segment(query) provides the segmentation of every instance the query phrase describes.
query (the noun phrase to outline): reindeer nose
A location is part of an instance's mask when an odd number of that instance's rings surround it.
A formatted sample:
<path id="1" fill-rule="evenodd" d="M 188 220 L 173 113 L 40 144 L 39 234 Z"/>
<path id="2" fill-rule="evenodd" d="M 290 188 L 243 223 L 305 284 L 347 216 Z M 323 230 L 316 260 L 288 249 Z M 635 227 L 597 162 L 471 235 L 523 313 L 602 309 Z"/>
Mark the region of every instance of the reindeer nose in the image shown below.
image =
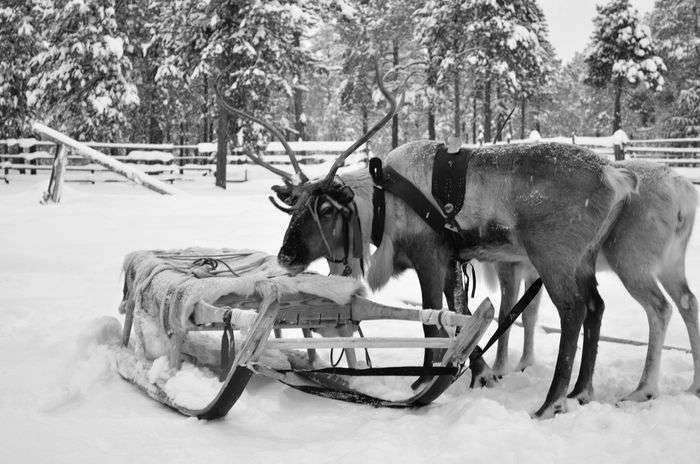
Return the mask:
<path id="1" fill-rule="evenodd" d="M 287 266 L 292 264 L 294 260 L 294 258 L 293 257 L 286 254 L 278 254 L 278 263 L 283 266 Z"/>

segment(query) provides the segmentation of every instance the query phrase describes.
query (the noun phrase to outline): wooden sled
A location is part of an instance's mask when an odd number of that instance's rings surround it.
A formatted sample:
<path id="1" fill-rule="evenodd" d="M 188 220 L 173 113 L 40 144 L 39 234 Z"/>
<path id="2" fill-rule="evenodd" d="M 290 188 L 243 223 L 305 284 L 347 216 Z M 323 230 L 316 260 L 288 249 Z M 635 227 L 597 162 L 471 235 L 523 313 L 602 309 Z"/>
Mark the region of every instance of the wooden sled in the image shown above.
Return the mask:
<path id="1" fill-rule="evenodd" d="M 187 300 L 186 292 L 156 290 L 150 293 L 143 289 L 159 286 L 153 281 L 165 273 L 186 274 L 181 263 L 196 255 L 188 250 L 168 254 L 148 252 L 154 256 L 141 259 L 141 263 L 156 259 L 140 276 L 126 265 L 125 299 L 121 307 L 125 315 L 122 341 L 124 354 L 116 363 L 120 374 L 151 397 L 183 414 L 204 419 L 216 419 L 224 416 L 238 400 L 253 374 L 269 377 L 306 392 L 337 399 L 389 407 L 416 407 L 428 404 L 441 395 L 454 381 L 492 320 L 494 311 L 490 301 L 486 298 L 472 316 L 439 310 L 398 308 L 372 302 L 356 292 L 347 295 L 346 301 L 336 295 L 330 298 L 297 289 L 319 288 L 306 284 L 322 282 L 328 287 L 348 285 L 347 279 L 309 274 L 291 277 L 282 275 L 248 277 L 235 273 L 235 264 L 240 256 L 227 261 L 232 274 L 202 275 L 201 269 L 174 282 L 174 287 L 185 285 L 192 294 L 206 296 L 194 302 L 186 311 L 187 323 L 178 327 L 171 314 L 163 314 L 163 308 L 174 308 L 172 301 L 158 300 L 158 296 L 180 301 Z M 407 398 L 399 400 L 384 399 L 356 389 L 352 381 L 356 376 L 377 375 L 416 376 L 427 373 L 424 367 L 354 368 L 339 368 L 323 365 L 313 356 L 313 350 L 328 348 L 346 349 L 355 348 L 414 348 L 440 350 L 441 362 L 429 372 L 432 376 Z M 179 403 L 156 381 L 134 367 L 140 360 L 131 340 L 132 326 L 136 325 L 138 337 L 148 338 L 154 331 L 137 328 L 150 319 L 157 320 L 159 333 L 155 337 L 165 341 L 168 365 L 178 369 L 184 361 L 218 372 L 222 381 L 216 395 L 203 407 L 192 408 Z M 381 319 L 412 321 L 444 328 L 457 335 L 437 338 L 334 337 L 324 338 L 270 338 L 271 333 L 288 329 L 323 329 Z M 191 291 L 195 287 L 209 288 L 214 284 L 237 284 L 213 279 L 247 279 L 253 283 L 254 291 L 219 293 L 213 301 L 201 290 Z M 212 343 L 213 338 L 202 336 L 212 331 L 221 333 L 221 344 Z M 150 314 L 144 309 L 150 299 L 160 310 Z M 163 264 L 163 260 L 175 261 L 179 263 L 176 271 Z M 273 354 L 285 362 L 268 362 Z M 231 254 L 219 253 L 217 259 L 227 259 Z M 210 259 L 213 252 L 197 251 Z M 135 289 L 142 290 L 135 299 Z M 172 277 L 162 276 L 165 283 Z"/>

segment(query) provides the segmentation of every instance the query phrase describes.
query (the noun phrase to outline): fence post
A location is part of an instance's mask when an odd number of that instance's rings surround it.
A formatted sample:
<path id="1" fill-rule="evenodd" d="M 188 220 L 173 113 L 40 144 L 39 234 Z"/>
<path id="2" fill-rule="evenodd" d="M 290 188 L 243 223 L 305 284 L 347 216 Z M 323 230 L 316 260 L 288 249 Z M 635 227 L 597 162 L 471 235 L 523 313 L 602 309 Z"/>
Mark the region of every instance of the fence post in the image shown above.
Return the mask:
<path id="1" fill-rule="evenodd" d="M 613 146 L 614 152 L 614 156 L 616 161 L 620 161 L 625 159 L 624 146 L 623 144 L 619 144 L 615 143 Z"/>
<path id="2" fill-rule="evenodd" d="M 629 137 L 627 135 L 622 129 L 617 129 L 612 136 L 613 140 L 613 146 L 614 156 L 616 161 L 620 161 L 625 159 L 624 145 L 629 141 Z"/>
<path id="3" fill-rule="evenodd" d="M 48 190 L 44 195 L 42 203 L 52 202 L 53 203 L 59 203 L 61 198 L 67 162 L 67 150 L 66 146 L 62 144 L 58 144 L 56 153 L 49 182 Z"/>

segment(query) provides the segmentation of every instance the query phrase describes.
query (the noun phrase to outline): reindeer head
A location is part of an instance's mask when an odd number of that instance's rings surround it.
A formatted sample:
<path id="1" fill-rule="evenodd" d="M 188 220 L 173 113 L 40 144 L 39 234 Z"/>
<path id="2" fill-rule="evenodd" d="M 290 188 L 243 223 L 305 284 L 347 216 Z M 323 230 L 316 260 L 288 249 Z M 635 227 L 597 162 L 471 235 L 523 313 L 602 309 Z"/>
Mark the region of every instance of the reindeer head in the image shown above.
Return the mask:
<path id="1" fill-rule="evenodd" d="M 375 63 L 377 82 L 382 93 L 391 106 L 385 116 L 335 160 L 328 173 L 323 179 L 310 181 L 301 169 L 291 148 L 278 129 L 265 121 L 233 107 L 221 96 L 217 85 L 216 90 L 223 107 L 228 112 L 257 123 L 269 130 L 282 144 L 296 173 L 296 177 L 263 161 L 259 156 L 246 152 L 250 159 L 283 178 L 283 185 L 275 185 L 272 189 L 280 203 L 272 196 L 268 197 L 274 206 L 291 216 L 278 257 L 279 263 L 293 273 L 301 272 L 314 260 L 325 256 L 330 262 L 344 263 L 347 271 L 347 260 L 351 257 L 362 258 L 362 244 L 353 190 L 336 177 L 336 172 L 350 155 L 365 143 L 389 121 L 396 111 L 397 105 L 394 97 L 385 88 L 380 72 L 378 62 Z"/>

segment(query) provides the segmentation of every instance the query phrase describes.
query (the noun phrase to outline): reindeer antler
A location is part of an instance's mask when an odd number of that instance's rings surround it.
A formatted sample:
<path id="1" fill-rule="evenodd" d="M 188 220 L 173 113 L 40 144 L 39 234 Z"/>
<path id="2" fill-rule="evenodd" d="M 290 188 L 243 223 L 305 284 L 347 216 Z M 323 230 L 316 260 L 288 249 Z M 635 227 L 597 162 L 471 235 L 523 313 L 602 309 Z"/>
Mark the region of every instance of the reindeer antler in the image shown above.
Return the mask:
<path id="1" fill-rule="evenodd" d="M 220 84 L 224 74 L 222 71 L 216 80 L 215 91 L 219 101 L 224 110 L 240 117 L 254 122 L 262 126 L 281 142 L 301 183 L 308 182 L 308 177 L 303 173 L 294 153 L 286 140 L 279 130 L 271 124 L 242 110 L 233 107 L 224 97 L 220 89 Z M 280 176 L 284 179 L 286 183 L 294 184 L 292 175 L 287 172 L 272 166 L 268 163 L 264 162 L 260 157 L 248 152 L 244 153 L 253 161 Z"/>
<path id="2" fill-rule="evenodd" d="M 397 104 L 395 98 L 385 87 L 379 64 L 379 60 L 375 59 L 375 70 L 377 83 L 381 91 L 385 98 L 389 103 L 390 107 L 386 115 L 367 132 L 364 134 L 339 156 L 332 165 L 323 183 L 328 185 L 332 183 L 337 171 L 344 163 L 347 158 L 363 144 L 365 143 L 389 121 L 395 113 L 397 109 Z M 403 95 L 400 102 L 403 103 Z"/>

